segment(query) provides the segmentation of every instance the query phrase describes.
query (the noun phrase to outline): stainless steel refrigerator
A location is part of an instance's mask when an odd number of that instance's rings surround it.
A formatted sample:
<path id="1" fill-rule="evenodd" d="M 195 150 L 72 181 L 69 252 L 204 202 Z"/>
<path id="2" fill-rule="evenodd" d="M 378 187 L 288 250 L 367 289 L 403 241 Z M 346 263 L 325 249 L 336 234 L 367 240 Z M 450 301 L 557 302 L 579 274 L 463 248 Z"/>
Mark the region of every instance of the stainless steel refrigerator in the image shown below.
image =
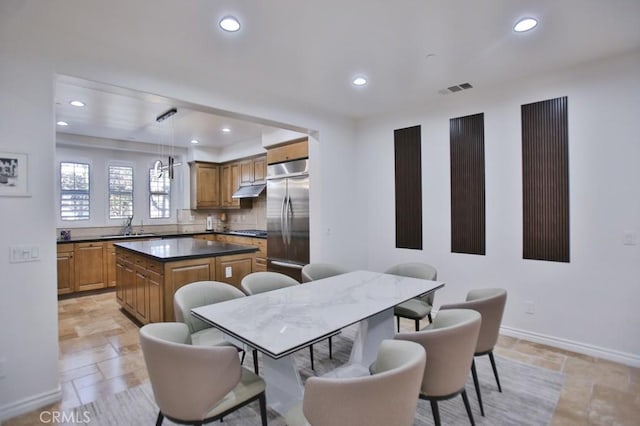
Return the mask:
<path id="1" fill-rule="evenodd" d="M 309 186 L 308 159 L 268 165 L 267 172 L 267 211 L 266 215 L 267 229 L 267 270 L 286 274 L 301 282 L 301 268 L 309 262 Z"/>

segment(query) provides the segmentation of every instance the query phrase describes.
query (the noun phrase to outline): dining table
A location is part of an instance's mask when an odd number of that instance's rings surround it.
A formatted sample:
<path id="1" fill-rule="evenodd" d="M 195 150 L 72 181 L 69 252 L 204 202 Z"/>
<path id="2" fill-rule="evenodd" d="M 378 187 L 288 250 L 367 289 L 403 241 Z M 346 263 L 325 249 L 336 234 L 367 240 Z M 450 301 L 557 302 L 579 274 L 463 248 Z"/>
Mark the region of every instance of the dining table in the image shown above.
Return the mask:
<path id="1" fill-rule="evenodd" d="M 356 333 L 348 362 L 324 375 L 336 377 L 350 377 L 368 375 L 370 364 L 375 360 L 381 340 L 394 338 L 393 307 L 412 298 L 436 291 L 445 285 L 441 282 L 407 277 L 363 270 L 359 270 L 298 285 L 195 308 L 191 311 L 193 315 L 223 332 L 226 338 L 233 342 L 240 342 L 262 353 L 262 374 L 266 382 L 267 402 L 272 409 L 283 415 L 303 398 L 304 388 L 293 354 L 300 350 L 334 335 L 342 329 L 357 323 Z"/>

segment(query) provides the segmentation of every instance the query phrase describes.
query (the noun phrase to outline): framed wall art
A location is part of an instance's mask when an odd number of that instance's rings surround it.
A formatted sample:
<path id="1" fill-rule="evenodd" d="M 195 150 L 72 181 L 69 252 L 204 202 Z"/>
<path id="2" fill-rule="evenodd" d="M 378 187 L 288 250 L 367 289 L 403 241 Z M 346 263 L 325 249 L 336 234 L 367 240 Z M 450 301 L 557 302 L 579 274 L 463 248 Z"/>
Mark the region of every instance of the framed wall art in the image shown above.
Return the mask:
<path id="1" fill-rule="evenodd" d="M 0 152 L 0 196 L 12 196 L 21 197 L 30 196 L 28 189 L 28 156 L 23 154 Z"/>

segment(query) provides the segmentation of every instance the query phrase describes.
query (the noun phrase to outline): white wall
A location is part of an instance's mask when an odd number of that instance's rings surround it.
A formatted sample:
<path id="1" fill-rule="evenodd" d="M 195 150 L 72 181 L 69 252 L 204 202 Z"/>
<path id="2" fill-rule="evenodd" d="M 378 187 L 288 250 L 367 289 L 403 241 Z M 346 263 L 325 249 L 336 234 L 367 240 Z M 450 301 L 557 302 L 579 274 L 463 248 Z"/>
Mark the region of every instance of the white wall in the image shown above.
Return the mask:
<path id="1" fill-rule="evenodd" d="M 54 174 L 53 74 L 51 66 L 14 55 L 10 56 L 0 49 L 0 152 L 27 153 L 29 163 L 28 188 L 31 196 L 22 198 L 0 197 L 0 233 L 1 237 L 0 258 L 0 270 L 2 274 L 0 281 L 0 361 L 4 362 L 5 377 L 0 379 L 0 419 L 19 410 L 34 408 L 45 403 L 55 401 L 59 396 L 58 371 L 58 337 L 56 297 L 56 270 L 54 189 L 52 185 Z M 39 248 L 40 261 L 14 264 L 9 263 L 9 246 L 28 245 Z"/>
<path id="2" fill-rule="evenodd" d="M 55 26 L 60 23 L 48 17 L 55 5 L 39 2 L 10 1 L 0 5 L 0 94 L 0 150 L 28 153 L 30 163 L 30 198 L 0 198 L 1 223 L 0 266 L 2 273 L 0 308 L 0 360 L 6 360 L 7 377 L 0 379 L 0 420 L 44 405 L 59 397 L 58 370 L 56 256 L 55 144 L 53 83 L 55 72 L 161 95 L 206 106 L 244 113 L 248 115 L 317 131 L 317 136 L 311 141 L 312 169 L 310 201 L 312 211 L 311 220 L 311 260 L 340 261 L 355 268 L 364 264 L 365 253 L 360 249 L 364 233 L 357 207 L 361 205 L 345 183 L 351 181 L 355 170 L 345 166 L 356 164 L 355 127 L 352 121 L 322 112 L 243 97 L 224 87 L 218 87 L 208 71 L 193 69 L 188 78 L 171 67 L 171 56 L 167 55 L 165 65 L 145 60 L 135 49 L 124 50 L 104 42 L 97 48 L 84 37 L 67 37 Z M 27 264 L 8 264 L 9 245 L 33 244 L 39 246 L 41 261 Z"/>
<path id="3" fill-rule="evenodd" d="M 640 138 L 637 127 L 640 110 L 640 53 L 524 81 L 506 83 L 500 88 L 478 88 L 442 97 L 440 104 L 361 121 L 358 128 L 361 187 L 367 194 L 367 261 L 370 269 L 381 270 L 399 261 L 419 260 L 434 264 L 447 287 L 436 295 L 436 305 L 462 299 L 470 288 L 496 286 L 508 288 L 509 298 L 503 323 L 506 332 L 585 352 L 599 355 L 640 366 L 640 314 L 636 306 L 640 298 L 640 245 L 623 245 L 624 230 L 640 233 Z M 522 259 L 522 192 L 520 104 L 568 95 L 570 191 L 570 231 L 571 263 L 556 263 Z M 449 118 L 481 112 L 485 113 L 486 220 L 486 256 L 450 253 Z M 423 251 L 395 249 L 393 129 L 422 125 Z M 524 314 L 526 301 L 535 302 L 535 315 Z"/>

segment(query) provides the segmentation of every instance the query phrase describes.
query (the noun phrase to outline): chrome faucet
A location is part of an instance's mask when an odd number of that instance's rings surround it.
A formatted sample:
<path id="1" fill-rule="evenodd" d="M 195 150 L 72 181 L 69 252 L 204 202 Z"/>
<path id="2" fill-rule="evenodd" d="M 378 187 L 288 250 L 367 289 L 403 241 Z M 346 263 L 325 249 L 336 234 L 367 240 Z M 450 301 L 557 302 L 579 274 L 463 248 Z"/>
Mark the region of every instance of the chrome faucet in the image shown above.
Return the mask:
<path id="1" fill-rule="evenodd" d="M 131 235 L 133 231 L 132 226 L 132 222 L 133 216 L 129 216 L 131 217 L 128 217 L 123 232 L 124 235 Z"/>

